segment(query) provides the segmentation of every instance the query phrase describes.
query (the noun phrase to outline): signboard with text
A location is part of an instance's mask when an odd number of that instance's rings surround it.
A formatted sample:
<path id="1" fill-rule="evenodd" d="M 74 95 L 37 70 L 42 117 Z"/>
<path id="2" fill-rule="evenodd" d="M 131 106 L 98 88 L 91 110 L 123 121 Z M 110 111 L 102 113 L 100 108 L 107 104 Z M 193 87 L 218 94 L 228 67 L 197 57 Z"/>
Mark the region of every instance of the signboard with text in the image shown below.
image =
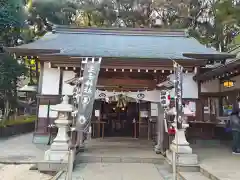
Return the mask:
<path id="1" fill-rule="evenodd" d="M 85 131 L 89 124 L 90 124 L 91 120 L 92 113 L 94 101 L 95 101 L 95 94 L 98 77 L 100 69 L 100 62 L 87 62 L 87 63 L 85 66 L 83 74 L 83 79 L 81 87 L 81 93 L 79 99 L 78 111 L 76 125 L 78 131 Z"/>

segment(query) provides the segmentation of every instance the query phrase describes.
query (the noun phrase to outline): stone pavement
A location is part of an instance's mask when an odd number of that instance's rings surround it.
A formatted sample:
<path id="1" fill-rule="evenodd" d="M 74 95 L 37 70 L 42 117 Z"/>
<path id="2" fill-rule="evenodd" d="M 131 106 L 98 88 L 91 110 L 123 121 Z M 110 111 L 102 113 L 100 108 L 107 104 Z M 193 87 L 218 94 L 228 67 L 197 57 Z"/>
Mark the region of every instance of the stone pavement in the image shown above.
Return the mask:
<path id="1" fill-rule="evenodd" d="M 212 145 L 208 145 L 205 143 L 206 144 L 202 144 L 199 146 L 193 145 L 193 151 L 198 154 L 199 159 L 201 168 L 202 168 L 206 171 L 212 176 L 217 177 L 214 179 L 227 180 L 239 180 L 240 178 L 240 155 L 233 155 L 231 151 L 231 145 L 219 144 Z"/>
<path id="2" fill-rule="evenodd" d="M 32 165 L 28 164 L 29 165 L 4 165 L 0 164 L 0 180 L 27 180 L 25 179 L 32 180 L 49 180 L 53 177 L 50 175 L 44 174 L 37 171 L 29 170 Z"/>
<path id="3" fill-rule="evenodd" d="M 224 180 L 240 180 L 240 156 L 236 155 L 232 155 L 230 145 L 227 146 L 223 144 L 213 145 L 207 146 L 205 142 L 199 146 L 192 145 L 194 153 L 198 153 L 201 167 L 208 171 L 219 179 Z M 106 138 L 102 140 L 92 140 L 87 146 L 90 148 L 85 152 L 80 155 L 92 156 L 111 157 L 123 156 L 121 155 L 124 154 L 124 157 L 137 157 L 158 159 L 161 160 L 161 156 L 155 154 L 152 149 L 151 144 L 146 144 L 146 142 L 139 140 L 134 141 L 132 140 L 128 140 L 123 138 L 119 139 L 116 138 L 111 140 Z M 11 162 L 15 162 L 20 163 L 22 162 L 33 163 L 40 160 L 43 160 L 45 150 L 46 150 L 50 147 L 46 145 L 36 144 L 32 144 L 33 133 L 28 133 L 30 134 L 26 134 L 5 139 L 0 139 L 0 163 Z M 126 162 L 116 165 L 112 161 L 113 164 L 106 162 L 104 163 L 96 163 L 95 167 L 94 164 L 86 164 L 85 163 L 86 167 L 79 166 L 77 167 L 85 169 L 91 169 L 87 167 L 89 167 L 97 168 L 97 164 L 103 171 L 107 168 L 114 169 L 113 167 L 121 171 L 119 176 L 125 177 L 125 170 L 130 173 L 128 169 L 133 169 L 133 172 L 137 173 L 137 168 L 140 172 L 138 173 L 145 175 L 144 168 L 147 168 L 146 174 L 147 176 L 147 172 L 154 172 L 158 171 L 160 177 L 160 173 L 164 178 L 164 180 L 170 179 L 171 175 L 165 168 L 164 170 L 163 164 L 147 164 L 135 163 L 130 164 Z M 107 147 L 105 143 L 104 145 L 104 141 L 110 141 Z M 101 167 L 101 164 L 110 164 L 111 165 Z M 110 177 L 112 174 L 105 174 Z M 135 177 L 134 174 L 128 177 Z M 123 146 L 129 147 L 127 150 Z M 86 172 L 90 173 L 90 171 L 88 170 Z"/>
<path id="4" fill-rule="evenodd" d="M 76 166 L 73 173 L 72 180 L 147 180 L 145 179 L 154 180 L 166 180 L 168 179 L 163 178 L 160 172 L 159 173 L 158 165 L 143 163 L 84 163 Z M 66 175 L 65 173 L 58 179 L 61 180 L 65 180 Z"/>
<path id="5" fill-rule="evenodd" d="M 38 144 L 34 144 L 32 143 L 33 135 L 32 133 L 27 133 L 29 134 L 25 134 L 4 139 L 0 139 L 0 153 L 1 151 L 0 158 L 0 163 L 3 162 L 33 162 L 38 161 L 43 159 L 45 150 L 49 148 L 47 145 Z"/>

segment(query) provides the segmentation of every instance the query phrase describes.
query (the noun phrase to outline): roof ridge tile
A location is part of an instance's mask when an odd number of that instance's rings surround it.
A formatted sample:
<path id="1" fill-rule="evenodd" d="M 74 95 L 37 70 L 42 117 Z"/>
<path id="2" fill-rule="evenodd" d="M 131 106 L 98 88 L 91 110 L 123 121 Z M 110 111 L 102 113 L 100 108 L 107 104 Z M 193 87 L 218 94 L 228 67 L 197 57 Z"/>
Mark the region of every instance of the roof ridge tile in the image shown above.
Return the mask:
<path id="1" fill-rule="evenodd" d="M 188 37 L 188 34 L 186 30 L 174 29 L 176 30 L 170 29 L 163 29 L 143 28 L 106 28 L 86 27 L 75 27 L 61 26 L 57 26 L 55 27 L 54 27 L 52 32 L 54 33 L 67 34 L 93 34 L 120 35 L 125 35 L 136 36 L 140 35 L 145 36 L 155 36 L 182 37 Z"/>

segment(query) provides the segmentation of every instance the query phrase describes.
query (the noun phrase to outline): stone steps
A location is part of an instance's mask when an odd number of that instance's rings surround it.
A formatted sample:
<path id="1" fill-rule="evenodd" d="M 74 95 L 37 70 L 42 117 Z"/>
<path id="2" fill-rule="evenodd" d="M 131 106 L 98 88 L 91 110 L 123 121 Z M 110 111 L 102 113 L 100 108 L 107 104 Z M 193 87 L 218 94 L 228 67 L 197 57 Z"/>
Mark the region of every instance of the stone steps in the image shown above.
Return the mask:
<path id="1" fill-rule="evenodd" d="M 223 179 L 214 174 L 209 171 L 208 168 L 206 168 L 202 166 L 200 166 L 199 169 L 199 171 L 198 172 L 182 171 L 181 171 L 177 174 L 184 180 L 190 180 L 194 178 L 192 177 L 196 178 L 193 180 L 223 180 Z M 225 177 L 224 179 L 225 180 Z"/>
<path id="2" fill-rule="evenodd" d="M 166 180 L 159 172 L 158 168 L 162 168 L 160 165 L 157 169 L 156 165 L 147 163 L 83 163 L 76 166 L 72 174 L 72 180 L 144 180 L 148 179 L 153 180 Z M 56 178 L 58 180 L 65 180 L 67 174 L 63 173 L 60 177 Z"/>
<path id="3" fill-rule="evenodd" d="M 207 169 L 202 167 L 201 165 L 200 168 L 200 172 L 206 177 L 207 177 L 212 180 L 220 180 L 222 179 L 213 174 L 208 170 Z"/>
<path id="4" fill-rule="evenodd" d="M 205 176 L 200 172 L 179 172 L 178 174 L 182 180 L 211 180 Z"/>
<path id="5" fill-rule="evenodd" d="M 158 164 L 162 164 L 166 161 L 165 160 L 162 156 L 159 156 L 159 158 L 150 158 L 132 157 L 119 157 L 115 156 L 111 157 L 103 156 L 84 156 L 78 155 L 76 158 L 75 162 L 76 164 L 85 163 L 147 163 Z"/>

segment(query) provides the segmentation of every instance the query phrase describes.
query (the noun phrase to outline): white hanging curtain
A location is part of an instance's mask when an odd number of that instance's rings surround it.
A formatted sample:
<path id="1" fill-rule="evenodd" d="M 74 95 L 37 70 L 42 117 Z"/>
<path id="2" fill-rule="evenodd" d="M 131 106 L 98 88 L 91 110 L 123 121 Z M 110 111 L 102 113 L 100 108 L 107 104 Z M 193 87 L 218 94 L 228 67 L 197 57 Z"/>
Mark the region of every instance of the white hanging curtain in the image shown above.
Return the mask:
<path id="1" fill-rule="evenodd" d="M 97 90 L 95 95 L 95 99 L 104 99 L 109 98 L 115 96 L 117 96 L 121 94 L 128 97 L 138 100 L 141 100 L 151 102 L 160 102 L 160 91 L 158 90 L 148 91 L 132 92 L 115 92 L 105 91 Z"/>
<path id="2" fill-rule="evenodd" d="M 149 91 L 133 92 L 129 92 L 127 95 L 127 96 L 135 99 L 140 100 L 151 102 L 160 102 L 160 91 L 158 90 L 152 90 L 154 91 Z"/>

